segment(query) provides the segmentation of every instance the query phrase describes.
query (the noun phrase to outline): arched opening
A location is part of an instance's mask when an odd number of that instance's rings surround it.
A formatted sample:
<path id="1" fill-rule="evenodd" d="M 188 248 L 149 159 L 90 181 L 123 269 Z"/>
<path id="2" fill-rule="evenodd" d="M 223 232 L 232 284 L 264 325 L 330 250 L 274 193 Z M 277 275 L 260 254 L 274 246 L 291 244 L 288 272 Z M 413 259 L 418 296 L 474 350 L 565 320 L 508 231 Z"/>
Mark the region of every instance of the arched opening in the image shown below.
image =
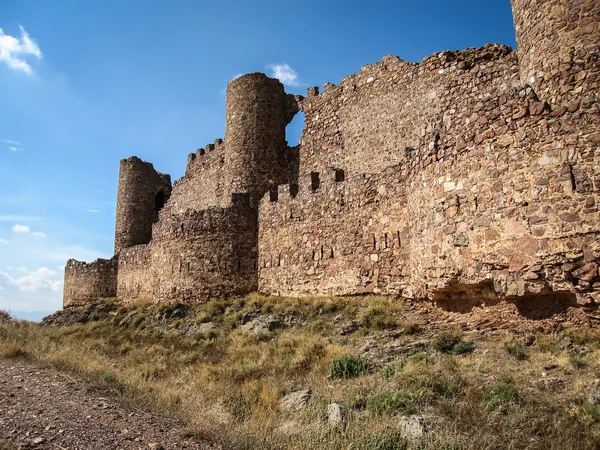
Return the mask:
<path id="1" fill-rule="evenodd" d="M 165 203 L 165 195 L 163 191 L 160 191 L 156 194 L 155 199 L 155 212 L 158 212 L 164 207 Z"/>

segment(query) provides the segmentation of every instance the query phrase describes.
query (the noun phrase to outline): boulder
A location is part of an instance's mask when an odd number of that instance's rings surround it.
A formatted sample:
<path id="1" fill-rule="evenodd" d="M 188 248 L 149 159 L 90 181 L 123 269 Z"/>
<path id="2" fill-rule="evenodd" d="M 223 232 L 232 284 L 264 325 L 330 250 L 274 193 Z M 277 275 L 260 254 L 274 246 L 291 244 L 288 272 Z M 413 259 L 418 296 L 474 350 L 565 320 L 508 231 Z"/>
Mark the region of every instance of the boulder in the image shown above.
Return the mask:
<path id="1" fill-rule="evenodd" d="M 288 412 L 296 412 L 302 410 L 306 405 L 310 399 L 312 394 L 311 389 L 305 389 L 290 393 L 283 397 L 280 401 L 279 405 L 281 410 Z"/>

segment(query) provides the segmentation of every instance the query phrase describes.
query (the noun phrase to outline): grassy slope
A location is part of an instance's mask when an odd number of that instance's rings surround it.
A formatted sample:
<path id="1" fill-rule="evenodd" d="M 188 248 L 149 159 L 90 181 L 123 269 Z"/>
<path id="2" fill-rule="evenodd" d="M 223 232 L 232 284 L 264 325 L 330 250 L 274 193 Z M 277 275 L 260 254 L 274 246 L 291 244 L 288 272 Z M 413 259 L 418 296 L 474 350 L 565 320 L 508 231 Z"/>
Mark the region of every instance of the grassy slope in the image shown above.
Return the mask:
<path id="1" fill-rule="evenodd" d="M 522 336 L 510 330 L 487 330 L 477 332 L 447 324 L 429 325 L 425 316 L 410 314 L 404 304 L 377 297 L 346 299 L 274 299 L 252 295 L 242 299 L 215 301 L 192 307 L 184 317 L 164 321 L 160 314 L 166 306 L 139 304 L 119 308 L 110 320 L 67 327 L 43 327 L 29 322 L 0 322 L 0 356 L 25 357 L 108 385 L 156 411 L 183 418 L 190 432 L 223 443 L 229 448 L 428 449 L 589 449 L 600 436 L 600 408 L 590 400 L 600 369 L 600 333 L 595 329 L 575 327 L 553 332 L 539 332 Z M 395 360 L 379 367 L 371 365 L 366 372 L 357 369 L 355 378 L 338 378 L 352 373 L 350 354 L 361 358 L 365 343 L 379 349 L 392 342 L 402 349 Z M 256 311 L 293 318 L 294 325 L 260 334 L 245 332 L 238 325 L 243 313 Z M 403 442 L 398 433 L 399 415 L 423 414 L 429 425 L 427 437 L 416 442 Z M 277 405 L 284 394 L 303 388 L 311 388 L 313 395 L 305 410 L 291 414 L 282 413 Z M 327 426 L 327 404 L 339 402 L 350 409 L 349 423 L 343 429 Z M 183 337 L 177 329 L 204 322 L 216 323 L 216 330 Z M 556 391 L 546 390 L 536 382 L 548 366 L 548 376 L 563 379 L 564 387 Z M 357 329 L 341 336 L 339 328 L 354 321 Z M 133 309 L 138 311 L 127 325 L 118 325 Z M 413 341 L 420 341 L 424 347 L 410 351 Z"/>

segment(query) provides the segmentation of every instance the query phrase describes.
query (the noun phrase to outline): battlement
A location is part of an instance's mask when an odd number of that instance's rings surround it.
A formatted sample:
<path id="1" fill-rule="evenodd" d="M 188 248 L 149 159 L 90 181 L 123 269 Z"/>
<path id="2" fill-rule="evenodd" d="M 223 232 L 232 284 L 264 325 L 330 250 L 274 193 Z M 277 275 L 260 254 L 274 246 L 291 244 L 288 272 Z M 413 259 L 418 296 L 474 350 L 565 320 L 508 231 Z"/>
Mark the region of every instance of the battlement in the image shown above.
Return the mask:
<path id="1" fill-rule="evenodd" d="M 487 299 L 535 298 L 555 293 L 583 304 L 600 303 L 600 81 L 598 39 L 600 32 L 600 7 L 595 1 L 539 0 L 512 0 L 519 49 L 492 44 L 479 48 L 435 53 L 414 64 L 389 55 L 334 84 L 308 88 L 306 97 L 287 94 L 279 81 L 257 72 L 233 79 L 227 87 L 225 136 L 189 155 L 184 176 L 171 187 L 170 178 L 136 157 L 121 161 L 114 259 L 89 264 L 69 261 L 65 273 L 65 307 L 116 292 L 125 301 L 147 298 L 157 302 L 183 301 L 194 302 L 252 292 L 290 296 L 380 293 L 420 299 L 479 298 L 484 284 Z M 305 125 L 298 147 L 287 147 L 285 127 L 300 109 L 305 113 Z"/>

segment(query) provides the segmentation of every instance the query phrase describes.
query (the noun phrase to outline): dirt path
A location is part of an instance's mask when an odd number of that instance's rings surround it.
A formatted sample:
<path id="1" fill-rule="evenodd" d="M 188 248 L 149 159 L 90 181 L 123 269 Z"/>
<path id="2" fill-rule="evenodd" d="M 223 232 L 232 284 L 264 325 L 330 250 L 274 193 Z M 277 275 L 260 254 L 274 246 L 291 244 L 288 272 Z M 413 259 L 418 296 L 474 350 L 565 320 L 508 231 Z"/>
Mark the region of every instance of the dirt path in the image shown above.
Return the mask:
<path id="1" fill-rule="evenodd" d="M 103 449 L 200 449 L 204 450 L 221 448 L 183 439 L 178 431 L 178 422 L 147 413 L 132 406 L 120 403 L 114 399 L 105 397 L 91 386 L 48 368 L 35 367 L 18 360 L 8 360 L 0 358 L 0 450 L 13 449 Z"/>

